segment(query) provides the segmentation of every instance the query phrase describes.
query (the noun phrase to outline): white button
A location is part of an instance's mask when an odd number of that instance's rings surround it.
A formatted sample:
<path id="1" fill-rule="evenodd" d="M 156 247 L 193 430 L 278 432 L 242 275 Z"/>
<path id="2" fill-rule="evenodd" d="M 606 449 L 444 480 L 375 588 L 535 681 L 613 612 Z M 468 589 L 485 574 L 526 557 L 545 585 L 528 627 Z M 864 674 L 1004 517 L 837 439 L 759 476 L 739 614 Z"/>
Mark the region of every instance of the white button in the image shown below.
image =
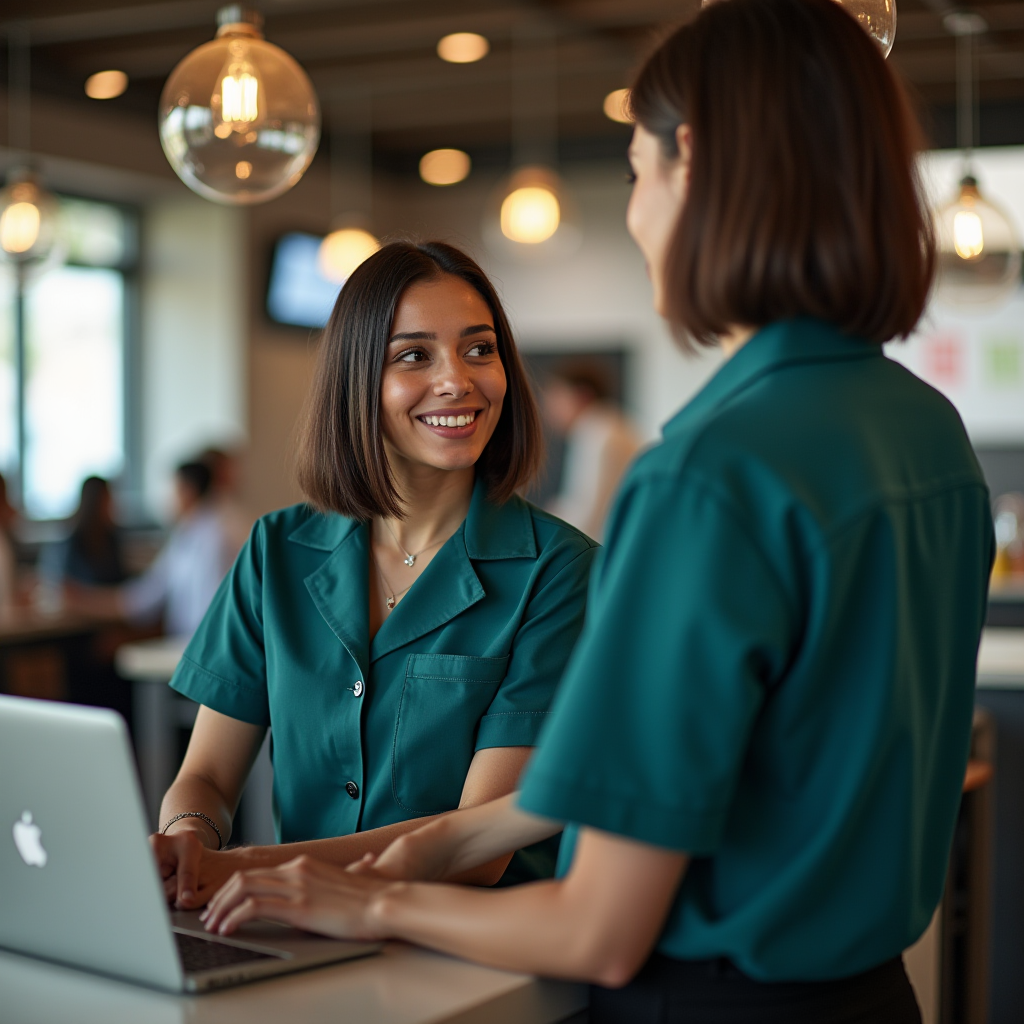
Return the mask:
<path id="1" fill-rule="evenodd" d="M 354 697 L 358 698 L 361 697 L 364 691 L 364 685 L 362 680 L 357 680 L 354 685 L 353 690 Z"/>

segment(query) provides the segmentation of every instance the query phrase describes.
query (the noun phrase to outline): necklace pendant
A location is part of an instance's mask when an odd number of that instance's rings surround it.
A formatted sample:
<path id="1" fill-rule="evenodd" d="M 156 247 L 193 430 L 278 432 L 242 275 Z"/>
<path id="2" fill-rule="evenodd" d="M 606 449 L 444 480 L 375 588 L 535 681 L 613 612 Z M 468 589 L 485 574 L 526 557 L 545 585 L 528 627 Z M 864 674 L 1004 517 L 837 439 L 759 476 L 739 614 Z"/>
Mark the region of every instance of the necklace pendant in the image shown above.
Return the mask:
<path id="1" fill-rule="evenodd" d="M 403 560 L 404 564 L 409 567 L 413 567 L 415 563 L 416 555 L 409 555 Z"/>
<path id="2" fill-rule="evenodd" d="M 387 598 L 386 603 L 388 609 L 392 611 L 395 606 L 395 597 L 393 596 Z"/>

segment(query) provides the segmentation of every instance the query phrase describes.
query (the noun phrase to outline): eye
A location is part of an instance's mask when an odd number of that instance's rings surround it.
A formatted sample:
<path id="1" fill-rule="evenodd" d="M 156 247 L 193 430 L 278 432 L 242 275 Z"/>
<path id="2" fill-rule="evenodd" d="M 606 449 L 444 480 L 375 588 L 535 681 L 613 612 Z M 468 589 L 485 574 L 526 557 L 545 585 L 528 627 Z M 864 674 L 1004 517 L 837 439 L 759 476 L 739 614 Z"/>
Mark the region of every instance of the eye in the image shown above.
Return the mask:
<path id="1" fill-rule="evenodd" d="M 423 361 L 427 359 L 427 353 L 422 349 L 417 348 L 407 350 L 399 354 L 394 361 L 397 362 L 413 363 Z"/>
<path id="2" fill-rule="evenodd" d="M 630 171 L 625 174 L 625 180 L 627 184 L 632 185 L 636 183 L 637 177 L 636 172 Z"/>
<path id="3" fill-rule="evenodd" d="M 475 356 L 480 357 L 490 355 L 495 353 L 497 349 L 496 343 L 491 340 L 476 342 L 467 353 L 468 356 Z"/>

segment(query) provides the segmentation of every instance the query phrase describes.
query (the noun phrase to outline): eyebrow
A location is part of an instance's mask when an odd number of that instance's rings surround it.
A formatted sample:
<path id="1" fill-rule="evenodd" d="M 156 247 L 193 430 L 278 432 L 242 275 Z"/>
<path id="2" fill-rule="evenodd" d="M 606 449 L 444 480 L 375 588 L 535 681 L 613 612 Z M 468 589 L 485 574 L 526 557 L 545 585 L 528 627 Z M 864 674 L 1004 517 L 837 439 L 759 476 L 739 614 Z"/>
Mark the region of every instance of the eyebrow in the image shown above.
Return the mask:
<path id="1" fill-rule="evenodd" d="M 398 341 L 428 341 L 437 340 L 437 335 L 432 332 L 421 332 L 405 332 L 392 335 L 389 340 L 389 344 Z M 460 333 L 460 337 L 465 338 L 479 333 L 486 332 L 496 333 L 495 328 L 489 324 L 478 324 L 463 329 Z"/>

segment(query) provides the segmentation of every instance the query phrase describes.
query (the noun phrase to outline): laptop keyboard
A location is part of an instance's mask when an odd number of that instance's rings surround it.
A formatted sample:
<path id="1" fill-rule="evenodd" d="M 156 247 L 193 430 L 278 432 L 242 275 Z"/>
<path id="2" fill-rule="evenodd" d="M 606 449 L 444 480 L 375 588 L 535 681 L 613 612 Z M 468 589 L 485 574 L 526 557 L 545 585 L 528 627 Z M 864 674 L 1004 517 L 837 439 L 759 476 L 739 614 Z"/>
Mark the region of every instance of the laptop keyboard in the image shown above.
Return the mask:
<path id="1" fill-rule="evenodd" d="M 173 932 L 183 968 L 186 973 L 194 973 L 230 965 L 269 959 L 282 959 L 274 955 L 229 945 L 216 941 L 178 932 Z"/>

